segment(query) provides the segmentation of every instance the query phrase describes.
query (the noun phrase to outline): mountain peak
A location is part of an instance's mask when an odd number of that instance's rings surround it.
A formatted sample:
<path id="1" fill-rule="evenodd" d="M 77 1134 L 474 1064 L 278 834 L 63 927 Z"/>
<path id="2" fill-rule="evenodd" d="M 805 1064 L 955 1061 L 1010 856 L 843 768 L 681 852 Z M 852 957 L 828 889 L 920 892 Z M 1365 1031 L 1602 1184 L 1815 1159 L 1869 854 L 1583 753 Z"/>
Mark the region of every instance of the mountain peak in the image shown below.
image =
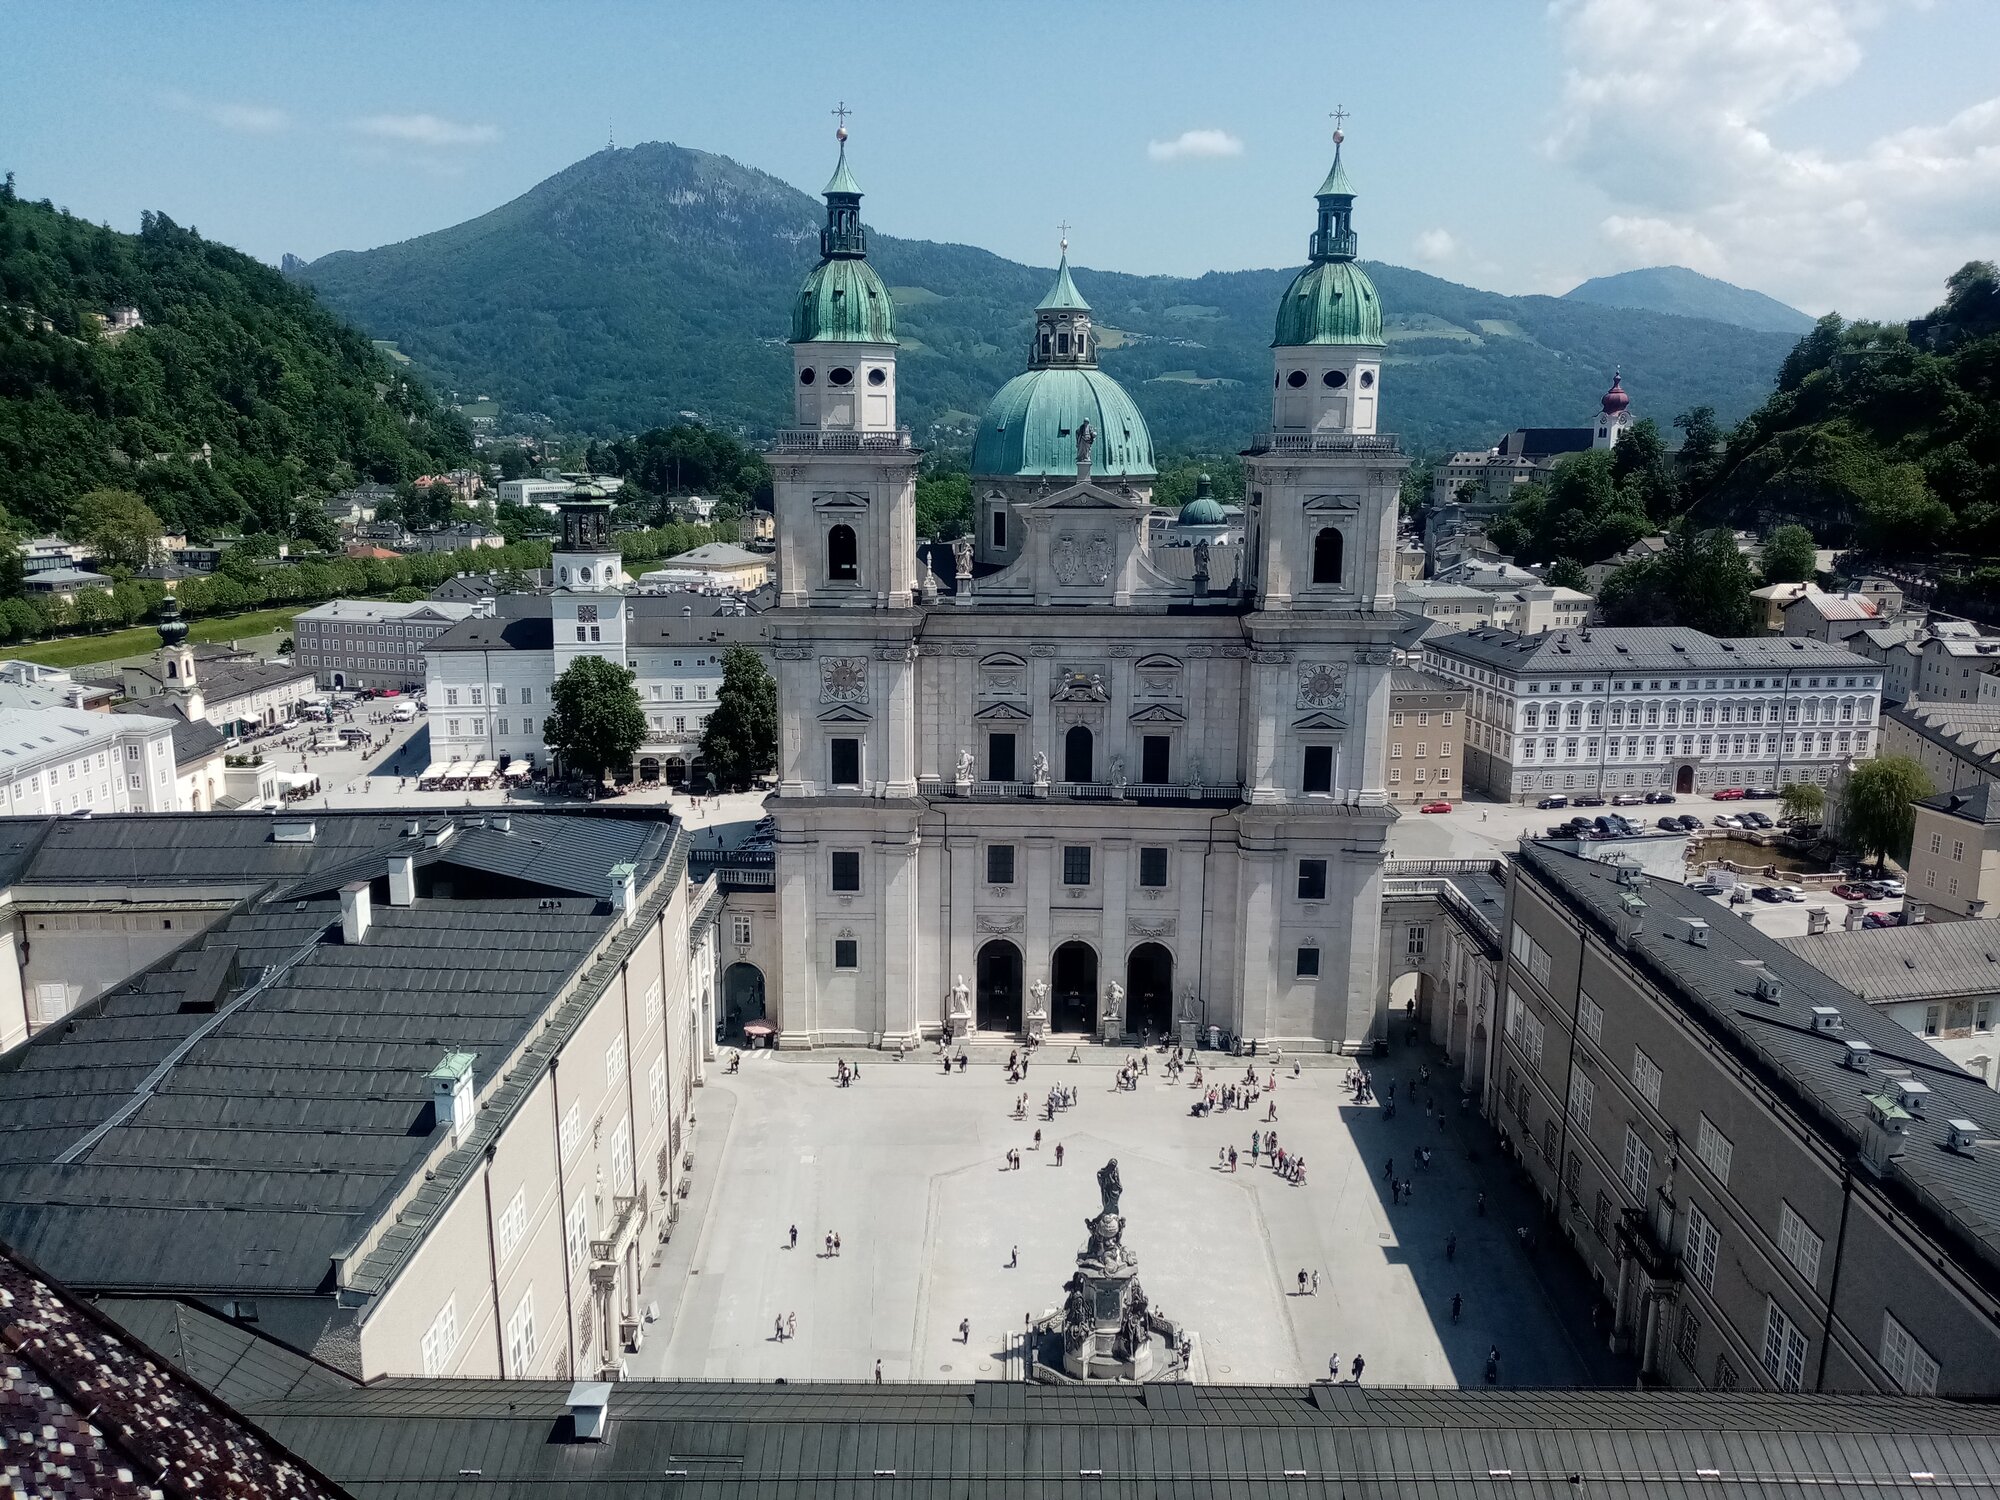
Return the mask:
<path id="1" fill-rule="evenodd" d="M 1762 293 L 1713 278 L 1681 266 L 1657 266 L 1589 279 L 1563 295 L 1568 300 L 1703 319 L 1759 331 L 1801 334 L 1811 329 L 1815 320 L 1807 314 Z"/>

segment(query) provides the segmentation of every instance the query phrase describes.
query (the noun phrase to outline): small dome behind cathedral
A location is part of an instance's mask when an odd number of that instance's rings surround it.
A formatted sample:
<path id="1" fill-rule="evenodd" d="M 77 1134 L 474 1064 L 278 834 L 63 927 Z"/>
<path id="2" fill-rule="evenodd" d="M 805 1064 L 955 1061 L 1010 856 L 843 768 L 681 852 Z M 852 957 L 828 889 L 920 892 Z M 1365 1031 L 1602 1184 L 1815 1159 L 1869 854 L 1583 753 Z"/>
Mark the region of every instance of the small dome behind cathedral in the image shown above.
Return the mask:
<path id="1" fill-rule="evenodd" d="M 1222 526 L 1227 524 L 1228 516 L 1222 505 L 1213 496 L 1210 476 L 1204 472 L 1198 479 L 1195 495 L 1182 506 L 1177 518 L 1177 525 L 1185 527 Z"/>

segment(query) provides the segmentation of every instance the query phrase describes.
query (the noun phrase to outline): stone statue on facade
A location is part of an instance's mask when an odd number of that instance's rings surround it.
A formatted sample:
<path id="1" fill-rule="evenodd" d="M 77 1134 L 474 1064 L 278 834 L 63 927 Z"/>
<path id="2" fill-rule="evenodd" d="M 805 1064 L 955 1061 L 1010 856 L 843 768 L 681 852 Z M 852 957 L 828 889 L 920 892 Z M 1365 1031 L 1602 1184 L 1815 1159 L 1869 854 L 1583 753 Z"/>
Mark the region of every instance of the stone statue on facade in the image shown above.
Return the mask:
<path id="1" fill-rule="evenodd" d="M 1122 756 L 1114 755 L 1109 762 L 1110 778 L 1115 794 L 1122 797 L 1128 782 Z"/>
<path id="2" fill-rule="evenodd" d="M 973 754 L 968 749 L 961 749 L 956 759 L 956 780 L 961 783 L 969 783 L 973 778 L 975 762 Z"/>
<path id="3" fill-rule="evenodd" d="M 969 1019 L 971 1015 L 970 990 L 961 972 L 956 978 L 950 992 L 950 1014 L 953 1019 Z"/>
<path id="4" fill-rule="evenodd" d="M 1101 1213 L 1106 1216 L 1119 1216 L 1122 1191 L 1122 1180 L 1116 1158 L 1110 1158 L 1096 1174 L 1101 1196 Z"/>
<path id="5" fill-rule="evenodd" d="M 1107 1023 L 1115 1023 L 1122 1016 L 1125 992 L 1122 986 L 1114 980 L 1106 988 L 1103 1005 L 1103 1017 Z"/>
<path id="6" fill-rule="evenodd" d="M 1078 425 L 1075 436 L 1077 465 L 1080 473 L 1088 469 L 1091 462 L 1093 446 L 1096 438 L 1096 433 L 1090 421 L 1086 419 Z"/>
<path id="7" fill-rule="evenodd" d="M 1183 986 L 1180 992 L 1176 1021 L 1185 1024 L 1197 1024 L 1200 1017 L 1200 1001 L 1195 986 L 1191 983 Z"/>
<path id="8" fill-rule="evenodd" d="M 1194 547 L 1194 572 L 1197 577 L 1207 577 L 1211 570 L 1211 542 L 1205 538 L 1197 541 Z"/>
<path id="9" fill-rule="evenodd" d="M 954 553 L 956 578 L 962 580 L 970 579 L 972 574 L 974 547 L 971 537 L 960 537 L 951 544 Z"/>
<path id="10" fill-rule="evenodd" d="M 1050 764 L 1045 752 L 1037 750 L 1032 757 L 1033 781 L 1038 786 L 1047 786 L 1050 781 Z"/>

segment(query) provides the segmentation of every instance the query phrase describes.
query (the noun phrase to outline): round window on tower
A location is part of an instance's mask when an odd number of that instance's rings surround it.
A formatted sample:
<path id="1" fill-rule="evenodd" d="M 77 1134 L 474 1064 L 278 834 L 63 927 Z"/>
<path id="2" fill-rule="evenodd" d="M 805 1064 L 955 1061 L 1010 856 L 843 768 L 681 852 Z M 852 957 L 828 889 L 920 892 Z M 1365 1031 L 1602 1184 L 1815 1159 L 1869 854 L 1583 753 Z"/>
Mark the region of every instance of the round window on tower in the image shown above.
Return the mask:
<path id="1" fill-rule="evenodd" d="M 1371 371 L 1366 371 L 1361 374 L 1360 383 L 1364 389 L 1372 387 L 1375 382 L 1375 374 Z"/>
<path id="2" fill-rule="evenodd" d="M 871 386 L 880 387 L 886 382 L 886 372 L 879 367 L 870 369 L 867 373 L 867 383 Z"/>
<path id="3" fill-rule="evenodd" d="M 565 567 L 559 570 L 559 581 L 565 583 L 569 583 L 569 569 Z"/>
<path id="4" fill-rule="evenodd" d="M 1343 387 L 1347 382 L 1347 376 L 1345 372 L 1340 370 L 1328 370 L 1322 377 L 1323 383 L 1327 388 L 1336 389 Z"/>
<path id="5" fill-rule="evenodd" d="M 1303 388 L 1307 382 L 1307 376 L 1305 372 L 1300 370 L 1295 370 L 1286 375 L 1286 383 L 1293 388 Z"/>
<path id="6" fill-rule="evenodd" d="M 846 386 L 852 383 L 853 377 L 853 371 L 845 367 L 835 367 L 829 371 L 828 379 L 831 385 L 838 386 Z"/>
<path id="7" fill-rule="evenodd" d="M 579 582 L 587 583 L 591 581 L 591 570 L 588 566 L 578 569 Z"/>
<path id="8" fill-rule="evenodd" d="M 801 385 L 809 386 L 815 383 L 816 375 L 814 368 L 808 367 L 801 370 L 798 377 Z"/>

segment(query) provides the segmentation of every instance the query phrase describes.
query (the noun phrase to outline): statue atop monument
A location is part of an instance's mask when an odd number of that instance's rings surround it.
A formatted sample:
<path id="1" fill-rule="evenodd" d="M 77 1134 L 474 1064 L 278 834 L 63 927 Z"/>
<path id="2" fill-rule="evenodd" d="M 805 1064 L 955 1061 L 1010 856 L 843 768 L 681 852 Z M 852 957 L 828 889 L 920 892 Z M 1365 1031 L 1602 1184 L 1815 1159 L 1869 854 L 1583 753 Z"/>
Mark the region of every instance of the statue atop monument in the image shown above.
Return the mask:
<path id="1" fill-rule="evenodd" d="M 1118 1216 L 1122 1185 L 1117 1160 L 1112 1158 L 1096 1173 L 1102 1200 L 1102 1216 Z"/>

